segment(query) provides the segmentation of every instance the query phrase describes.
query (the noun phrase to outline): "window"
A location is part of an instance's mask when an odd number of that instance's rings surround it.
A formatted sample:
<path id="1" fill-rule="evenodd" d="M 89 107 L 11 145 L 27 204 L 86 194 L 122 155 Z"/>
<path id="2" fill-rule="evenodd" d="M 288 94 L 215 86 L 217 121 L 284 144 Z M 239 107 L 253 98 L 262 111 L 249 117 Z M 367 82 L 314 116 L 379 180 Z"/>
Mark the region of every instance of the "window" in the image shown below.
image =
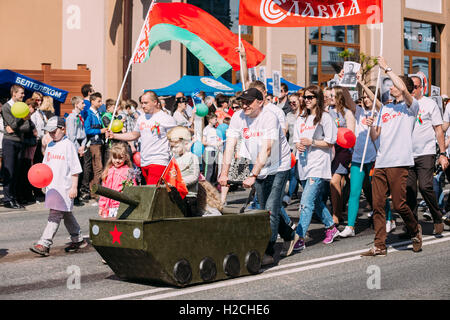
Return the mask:
<path id="1" fill-rule="evenodd" d="M 187 3 L 194 5 L 204 10 L 216 18 L 231 30 L 233 33 L 238 34 L 238 18 L 239 0 L 188 0 Z M 207 68 L 187 49 L 186 66 L 187 66 L 186 70 L 187 75 L 191 75 L 210 76 L 211 74 Z M 252 44 L 253 41 L 252 26 L 241 26 L 241 38 Z M 222 75 L 224 79 L 234 84 L 240 81 L 239 72 L 231 70 Z"/>
<path id="2" fill-rule="evenodd" d="M 404 54 L 404 66 L 405 74 L 413 74 L 422 71 L 426 76 L 430 84 L 441 87 L 440 86 L 441 82 L 440 65 L 441 61 L 440 44 L 440 27 L 437 25 L 428 23 L 409 20 L 404 20 L 404 45 L 405 49 Z M 432 88 L 429 84 L 428 88 Z"/>
<path id="3" fill-rule="evenodd" d="M 358 54 L 360 49 L 359 40 L 359 26 L 329 26 L 325 27 L 309 27 L 309 83 L 326 86 L 327 81 L 333 78 L 336 73 L 339 73 L 343 66 L 345 60 L 339 54 L 345 50 Z"/>

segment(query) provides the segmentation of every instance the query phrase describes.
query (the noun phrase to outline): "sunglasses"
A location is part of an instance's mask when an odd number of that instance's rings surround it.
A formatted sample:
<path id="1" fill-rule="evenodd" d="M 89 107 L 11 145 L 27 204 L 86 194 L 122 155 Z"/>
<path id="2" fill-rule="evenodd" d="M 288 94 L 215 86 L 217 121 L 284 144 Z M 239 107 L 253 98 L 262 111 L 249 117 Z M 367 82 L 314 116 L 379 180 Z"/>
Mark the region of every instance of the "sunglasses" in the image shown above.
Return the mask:
<path id="1" fill-rule="evenodd" d="M 417 89 L 422 87 L 418 85 L 414 85 L 414 89 Z"/>
<path id="2" fill-rule="evenodd" d="M 305 94 L 304 98 L 305 100 L 309 100 L 310 101 L 316 98 L 316 96 L 314 95 L 310 95 L 306 96 Z"/>
<path id="3" fill-rule="evenodd" d="M 297 103 L 294 101 L 290 101 L 289 103 L 290 105 L 294 105 Z"/>

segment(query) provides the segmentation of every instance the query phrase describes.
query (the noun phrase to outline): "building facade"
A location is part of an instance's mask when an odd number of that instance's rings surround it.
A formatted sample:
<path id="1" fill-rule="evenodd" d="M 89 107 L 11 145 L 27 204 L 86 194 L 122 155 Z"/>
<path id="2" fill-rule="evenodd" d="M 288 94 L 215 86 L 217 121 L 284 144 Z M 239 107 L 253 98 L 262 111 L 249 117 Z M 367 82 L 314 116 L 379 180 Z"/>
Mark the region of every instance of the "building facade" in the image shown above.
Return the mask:
<path id="1" fill-rule="evenodd" d="M 267 56 L 261 64 L 270 78 L 273 71 L 281 71 L 284 78 L 302 86 L 313 84 L 326 84 L 342 67 L 344 60 L 343 53 L 362 53 L 374 57 L 380 54 L 381 31 L 383 35 L 384 56 L 397 74 L 424 72 L 430 84 L 441 88 L 441 94 L 450 94 L 450 2 L 446 0 L 384 0 L 384 19 L 383 28 L 379 25 L 344 26 L 313 28 L 271 28 L 242 26 L 243 37 Z M 8 0 L 0 2 L 0 31 L 3 44 L 0 53 L 0 69 L 41 69 L 41 63 L 51 63 L 53 68 L 76 69 L 78 64 L 86 64 L 92 75 L 91 81 L 95 89 L 103 93 L 105 98 L 116 98 L 122 83 L 124 70 L 124 17 L 123 0 Z M 153 50 L 147 63 L 133 65 L 130 77 L 131 85 L 131 97 L 136 100 L 144 90 L 164 87 L 176 81 L 184 74 L 197 75 L 209 75 L 209 71 L 179 43 L 173 41 L 161 44 Z M 216 17 L 236 34 L 238 27 L 238 0 L 181 0 L 202 8 Z M 132 0 L 131 46 L 133 50 L 138 38 L 151 0 Z M 229 72 L 223 76 L 234 83 L 239 81 L 239 74 Z M 169 0 L 161 0 L 158 2 L 172 2 Z"/>

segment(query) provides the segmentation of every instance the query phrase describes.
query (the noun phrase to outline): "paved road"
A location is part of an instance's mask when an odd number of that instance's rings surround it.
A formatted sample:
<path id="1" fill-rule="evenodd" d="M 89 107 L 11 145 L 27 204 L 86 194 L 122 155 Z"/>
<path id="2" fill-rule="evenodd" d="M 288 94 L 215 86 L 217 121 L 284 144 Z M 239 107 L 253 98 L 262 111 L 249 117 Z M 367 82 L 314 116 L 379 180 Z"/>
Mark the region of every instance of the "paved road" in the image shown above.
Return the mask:
<path id="1" fill-rule="evenodd" d="M 276 248 L 276 263 L 257 275 L 244 277 L 181 289 L 145 283 L 136 283 L 124 281 L 115 276 L 109 267 L 101 262 L 101 258 L 90 245 L 77 253 L 68 254 L 62 249 L 69 242 L 67 231 L 62 223 L 49 257 L 41 258 L 30 252 L 28 248 L 39 238 L 45 225 L 48 213 L 40 203 L 29 207 L 27 211 L 11 212 L 4 208 L 0 208 L 0 300 L 17 299 L 62 299 L 67 300 L 90 299 L 108 299 L 115 300 L 134 299 L 157 300 L 161 299 L 182 300 L 203 300 L 207 299 L 234 300 L 261 300 L 351 299 L 450 299 L 450 233 L 447 226 L 443 238 L 432 237 L 432 223 L 421 222 L 424 232 L 424 247 L 421 253 L 412 253 L 410 242 L 404 242 L 398 238 L 402 224 L 401 219 L 397 218 L 398 229 L 387 238 L 391 246 L 387 257 L 360 258 L 359 253 L 368 249 L 373 243 L 373 231 L 369 226 L 365 211 L 361 209 L 357 224 L 357 237 L 338 240 L 330 245 L 323 244 L 324 228 L 320 223 L 312 223 L 306 250 L 281 260 L 279 254 L 282 242 L 278 241 Z M 84 233 L 88 235 L 88 219 L 96 216 L 96 208 L 89 204 L 74 210 Z M 230 194 L 229 204 L 238 209 L 248 193 L 240 191 Z M 288 207 L 288 213 L 294 220 L 298 220 L 298 200 Z"/>

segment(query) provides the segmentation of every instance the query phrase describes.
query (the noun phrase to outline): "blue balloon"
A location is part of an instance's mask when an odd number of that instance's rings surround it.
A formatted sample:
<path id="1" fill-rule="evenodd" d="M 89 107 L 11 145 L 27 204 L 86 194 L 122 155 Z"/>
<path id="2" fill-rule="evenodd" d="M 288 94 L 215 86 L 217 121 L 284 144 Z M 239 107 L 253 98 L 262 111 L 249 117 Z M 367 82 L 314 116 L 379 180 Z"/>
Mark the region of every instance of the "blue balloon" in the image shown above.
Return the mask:
<path id="1" fill-rule="evenodd" d="M 197 142 L 194 142 L 191 148 L 191 152 L 199 157 L 203 155 L 204 150 L 204 146 L 203 145 L 200 141 L 195 141 Z"/>
<path id="2" fill-rule="evenodd" d="M 224 124 L 220 124 L 216 129 L 216 132 L 220 139 L 221 138 L 222 140 L 226 140 L 226 132 L 229 126 L 227 124 L 223 123 Z"/>

